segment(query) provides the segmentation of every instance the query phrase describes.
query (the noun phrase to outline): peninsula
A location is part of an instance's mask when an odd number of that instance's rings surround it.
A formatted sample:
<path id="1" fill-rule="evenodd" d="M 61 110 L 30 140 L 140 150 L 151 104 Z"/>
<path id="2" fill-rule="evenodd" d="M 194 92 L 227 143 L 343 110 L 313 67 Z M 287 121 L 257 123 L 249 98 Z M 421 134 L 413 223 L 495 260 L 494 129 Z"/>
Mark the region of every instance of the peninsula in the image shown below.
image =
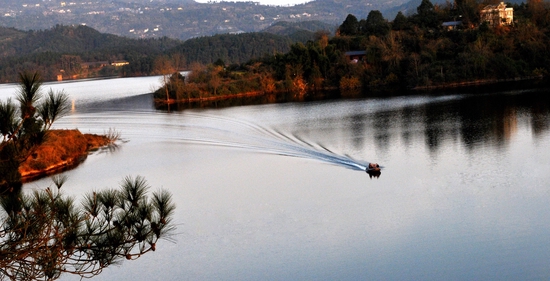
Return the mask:
<path id="1" fill-rule="evenodd" d="M 83 134 L 78 130 L 52 130 L 48 131 L 45 141 L 37 147 L 31 155 L 20 165 L 19 169 L 23 182 L 29 181 L 71 168 L 77 165 L 87 158 L 88 154 L 101 148 L 113 144 L 114 140 L 104 135 L 88 134 Z"/>

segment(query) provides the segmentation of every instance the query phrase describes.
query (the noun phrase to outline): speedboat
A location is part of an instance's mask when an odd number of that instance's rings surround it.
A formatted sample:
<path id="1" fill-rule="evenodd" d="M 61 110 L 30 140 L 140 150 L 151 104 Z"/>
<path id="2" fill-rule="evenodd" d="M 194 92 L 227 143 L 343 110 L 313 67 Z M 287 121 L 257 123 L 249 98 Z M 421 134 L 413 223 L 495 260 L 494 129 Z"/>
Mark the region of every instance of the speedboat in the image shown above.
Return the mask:
<path id="1" fill-rule="evenodd" d="M 380 166 L 376 163 L 369 163 L 369 164 L 366 168 L 366 173 L 368 173 L 370 178 L 375 177 L 375 178 L 379 178 L 381 174 L 381 170 Z"/>
<path id="2" fill-rule="evenodd" d="M 370 172 L 380 172 L 380 168 L 379 164 L 375 163 L 368 163 L 370 164 L 366 167 L 366 171 L 367 173 Z"/>

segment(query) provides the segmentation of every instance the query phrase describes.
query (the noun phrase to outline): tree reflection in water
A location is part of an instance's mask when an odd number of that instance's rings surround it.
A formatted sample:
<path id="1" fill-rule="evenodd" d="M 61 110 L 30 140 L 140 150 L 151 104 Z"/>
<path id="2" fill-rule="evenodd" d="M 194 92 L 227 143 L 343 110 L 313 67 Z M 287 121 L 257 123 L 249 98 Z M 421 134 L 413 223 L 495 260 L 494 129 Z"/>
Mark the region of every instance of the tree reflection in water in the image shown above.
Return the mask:
<path id="1" fill-rule="evenodd" d="M 60 190 L 67 177 L 53 177 L 55 186 L 28 194 L 14 192 L 6 193 L 1 197 L 2 221 L 0 228 L 0 278 L 5 277 L 11 280 L 50 280 L 59 278 L 62 273 L 77 274 L 85 279 L 101 273 L 103 269 L 124 259 L 133 260 L 150 251 L 155 251 L 157 241 L 162 238 L 169 238 L 171 232 L 174 228 L 171 221 L 175 207 L 169 192 L 161 190 L 148 196 L 149 186 L 142 177 L 125 178 L 119 189 L 108 189 L 86 195 L 80 208 L 73 199 L 63 195 Z"/>

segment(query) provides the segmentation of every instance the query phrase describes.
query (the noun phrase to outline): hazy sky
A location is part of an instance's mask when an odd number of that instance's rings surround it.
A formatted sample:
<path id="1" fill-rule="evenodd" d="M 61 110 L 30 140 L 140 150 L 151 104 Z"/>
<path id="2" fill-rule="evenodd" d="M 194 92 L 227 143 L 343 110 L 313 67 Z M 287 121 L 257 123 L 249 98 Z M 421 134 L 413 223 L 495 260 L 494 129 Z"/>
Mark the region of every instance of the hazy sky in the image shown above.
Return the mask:
<path id="1" fill-rule="evenodd" d="M 311 2 L 313 0 L 252 0 L 254 2 L 259 2 L 260 4 L 267 5 L 282 5 L 280 6 L 289 5 L 293 5 L 302 4 L 307 2 Z M 247 2 L 252 1 L 250 0 L 231 0 L 227 1 L 222 1 L 225 2 Z M 206 3 L 210 1 L 208 0 L 194 0 L 197 2 L 202 3 Z M 220 0 L 216 0 L 215 2 L 220 2 Z"/>

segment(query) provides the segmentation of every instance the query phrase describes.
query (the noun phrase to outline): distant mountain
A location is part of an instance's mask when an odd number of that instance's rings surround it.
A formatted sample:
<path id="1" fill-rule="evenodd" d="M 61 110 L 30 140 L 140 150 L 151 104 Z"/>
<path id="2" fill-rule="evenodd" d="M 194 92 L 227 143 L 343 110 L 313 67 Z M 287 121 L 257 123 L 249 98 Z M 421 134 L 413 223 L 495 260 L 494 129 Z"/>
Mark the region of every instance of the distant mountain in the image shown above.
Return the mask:
<path id="1" fill-rule="evenodd" d="M 383 10 L 404 4 L 408 0 L 370 0 L 318 0 L 303 4 L 289 7 L 260 5 L 254 2 L 224 2 L 214 1 L 205 4 L 187 0 L 120 0 L 116 1 L 98 0 L 94 1 L 28 0 L 24 1 L 6 0 L 0 7 L 0 26 L 16 28 L 22 30 L 44 30 L 60 24 L 67 25 L 87 25 L 103 33 L 108 33 L 133 38 L 156 38 L 164 36 L 185 40 L 196 37 L 207 36 L 218 34 L 231 34 L 262 31 L 282 21 L 287 22 L 317 21 L 334 26 L 341 24 L 348 14 L 353 14 L 358 18 L 365 18 L 371 10 Z"/>

